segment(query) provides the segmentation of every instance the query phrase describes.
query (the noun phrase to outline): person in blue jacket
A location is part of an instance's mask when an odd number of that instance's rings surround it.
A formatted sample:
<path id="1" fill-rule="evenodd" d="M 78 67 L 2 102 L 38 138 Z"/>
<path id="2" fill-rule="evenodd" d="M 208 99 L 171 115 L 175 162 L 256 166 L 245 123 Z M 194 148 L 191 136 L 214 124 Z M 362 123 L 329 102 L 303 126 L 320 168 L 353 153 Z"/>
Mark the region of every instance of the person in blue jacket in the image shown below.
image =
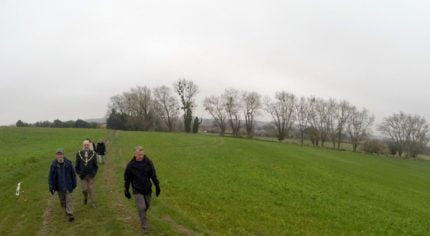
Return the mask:
<path id="1" fill-rule="evenodd" d="M 53 196 L 56 191 L 59 198 L 61 206 L 65 211 L 69 221 L 70 222 L 74 221 L 73 209 L 72 200 L 72 193 L 76 186 L 76 175 L 75 170 L 71 161 L 67 159 L 64 155 L 64 149 L 59 147 L 56 151 L 56 159 L 52 161 L 50 168 L 49 176 L 48 180 L 49 184 L 49 190 Z"/>

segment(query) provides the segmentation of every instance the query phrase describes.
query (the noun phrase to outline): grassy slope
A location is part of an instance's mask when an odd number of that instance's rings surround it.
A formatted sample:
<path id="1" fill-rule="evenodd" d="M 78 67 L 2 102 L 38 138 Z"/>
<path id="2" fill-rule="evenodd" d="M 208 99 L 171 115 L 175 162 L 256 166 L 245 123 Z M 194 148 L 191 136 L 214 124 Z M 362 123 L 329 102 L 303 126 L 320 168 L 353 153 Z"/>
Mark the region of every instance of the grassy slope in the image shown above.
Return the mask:
<path id="1" fill-rule="evenodd" d="M 130 235 L 139 233 L 137 215 L 133 202 L 122 197 L 122 174 L 127 161 L 131 158 L 133 146 L 144 144 L 148 154 L 156 165 L 162 188 L 161 197 L 154 200 L 150 215 L 152 231 L 159 235 L 190 234 L 250 234 L 261 235 L 296 234 L 407 234 L 423 235 L 430 232 L 430 224 L 426 221 L 430 216 L 430 163 L 426 161 L 409 161 L 369 156 L 365 155 L 262 141 L 180 134 L 127 132 L 115 132 L 99 130 L 18 129 L 1 129 L 0 134 L 1 201 L 8 203 L 0 205 L 0 234 L 11 234 L 10 225 L 16 225 L 18 234 L 37 232 L 42 235 L 60 233 L 62 229 L 67 234 L 88 232 L 94 234 Z M 64 146 L 70 157 L 79 146 L 80 140 L 88 136 L 93 138 L 103 136 L 108 138 L 109 160 L 97 177 L 97 194 L 98 208 L 94 210 L 83 206 L 79 186 L 74 195 L 77 221 L 71 225 L 67 223 L 58 205 L 58 200 L 47 193 L 46 178 L 50 158 L 38 159 L 50 155 L 55 146 Z M 16 200 L 13 194 L 18 179 L 24 179 L 24 197 Z M 9 166 L 10 160 L 27 159 L 30 153 L 30 159 L 20 172 Z M 5 146 L 5 137 L 14 144 Z M 30 137 L 24 143 L 23 136 Z M 31 182 L 31 187 L 25 184 Z"/>
<path id="2" fill-rule="evenodd" d="M 424 234 L 430 231 L 430 226 L 426 220 L 429 216 L 430 172 L 429 163 L 424 161 L 407 161 L 313 148 L 304 148 L 299 146 L 240 139 L 169 134 L 120 133 L 122 149 L 129 150 L 136 144 L 144 144 L 149 154 L 157 165 L 163 188 L 163 199 L 157 202 L 161 215 L 157 213 L 157 217 L 162 218 L 164 214 L 177 216 L 175 218 L 197 231 L 212 233 L 251 234 L 307 233 L 324 234 L 340 233 L 385 234 Z M 123 154 L 120 155 L 127 160 L 129 156 Z"/>
<path id="3" fill-rule="evenodd" d="M 51 221 L 45 223 L 50 223 L 55 222 L 54 217 L 58 215 L 61 221 L 65 219 L 63 214 L 54 215 L 58 211 L 51 211 L 51 205 L 55 204 L 55 208 L 58 208 L 57 196 L 51 197 L 48 191 L 47 177 L 50 163 L 55 157 L 55 149 L 58 147 L 64 147 L 67 156 L 74 161 L 74 155 L 79 148 L 82 140 L 87 137 L 96 138 L 103 136 L 105 131 L 101 130 L 65 129 L 42 129 L 24 128 L 20 129 L 0 128 L 0 198 L 2 203 L 0 213 L 0 235 L 31 235 L 37 232 L 41 232 L 44 227 L 45 217 Z M 22 180 L 23 193 L 19 199 L 15 197 L 16 184 Z"/>

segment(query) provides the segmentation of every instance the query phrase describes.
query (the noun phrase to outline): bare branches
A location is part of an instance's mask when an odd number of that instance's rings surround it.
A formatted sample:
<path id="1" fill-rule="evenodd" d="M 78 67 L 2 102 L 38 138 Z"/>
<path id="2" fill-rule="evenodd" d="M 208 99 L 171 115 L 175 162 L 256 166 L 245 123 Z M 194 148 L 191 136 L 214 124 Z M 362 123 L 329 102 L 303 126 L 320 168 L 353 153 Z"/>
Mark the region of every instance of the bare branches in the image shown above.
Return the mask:
<path id="1" fill-rule="evenodd" d="M 261 97 L 258 93 L 254 92 L 243 92 L 242 96 L 243 110 L 245 121 L 245 126 L 248 138 L 252 138 L 254 136 L 255 116 L 258 115 L 259 108 L 260 110 L 262 106 Z"/>
<path id="2" fill-rule="evenodd" d="M 300 139 L 302 146 L 304 142 L 304 135 L 306 128 L 308 128 L 309 121 L 310 103 L 305 97 L 301 97 L 297 102 L 294 107 L 296 116 L 295 119 L 297 121 L 297 125 L 299 129 L 300 135 Z"/>
<path id="3" fill-rule="evenodd" d="M 206 97 L 204 100 L 204 107 L 206 111 L 208 111 L 214 120 L 215 124 L 220 130 L 220 136 L 224 136 L 227 124 L 226 123 L 227 115 L 223 104 L 220 97 L 214 96 L 209 96 L 211 97 Z"/>
<path id="4" fill-rule="evenodd" d="M 271 115 L 274 124 L 277 130 L 278 136 L 278 140 L 281 141 L 288 137 L 288 133 L 295 119 L 294 114 L 296 99 L 295 95 L 283 91 L 281 92 L 277 92 L 275 96 L 275 101 L 271 101 L 271 98 L 266 98 L 265 106 L 265 110 Z"/>
<path id="5" fill-rule="evenodd" d="M 167 128 L 171 132 L 175 130 L 176 124 L 178 117 L 179 104 L 177 100 L 173 95 L 171 89 L 166 86 L 160 86 L 162 87 L 155 88 L 154 91 L 154 96 L 160 111 L 160 117 L 163 121 L 165 124 Z"/>
<path id="6" fill-rule="evenodd" d="M 155 125 L 156 120 L 158 115 L 157 111 L 157 107 L 154 100 L 152 96 L 151 90 L 147 87 L 139 87 L 133 88 L 128 92 L 125 92 L 120 95 L 113 96 L 111 99 L 111 109 L 116 110 L 120 114 L 125 117 L 126 122 L 125 126 L 127 129 L 140 130 L 154 130 L 158 128 Z"/>
<path id="7" fill-rule="evenodd" d="M 360 112 L 357 108 L 353 107 L 351 113 L 351 114 L 348 120 L 348 131 L 351 143 L 353 147 L 353 151 L 356 152 L 358 147 L 367 135 L 369 135 L 371 125 L 373 124 L 374 120 L 374 116 L 369 114 L 368 110 L 364 108 Z"/>
<path id="8" fill-rule="evenodd" d="M 309 122 L 311 126 L 310 129 L 311 133 L 309 134 L 312 135 L 314 140 L 314 145 L 318 146 L 319 142 L 323 147 L 327 138 L 328 130 L 329 130 L 328 123 L 328 103 L 320 98 L 311 98 L 309 114 Z"/>
<path id="9" fill-rule="evenodd" d="M 378 130 L 386 136 L 388 140 L 388 145 L 392 154 L 397 154 L 401 156 L 405 153 L 407 157 L 416 157 L 423 149 L 429 140 L 429 126 L 425 118 L 415 115 L 407 114 L 400 112 L 384 119 L 384 121 L 379 125 Z"/>
<path id="10" fill-rule="evenodd" d="M 235 89 L 226 89 L 224 93 L 221 95 L 225 110 L 229 121 L 233 136 L 239 136 L 239 132 L 241 127 L 240 112 L 242 105 L 239 94 L 239 91 Z"/>
<path id="11" fill-rule="evenodd" d="M 344 100 L 339 102 L 334 99 L 330 99 L 328 102 L 328 132 L 334 148 L 335 149 L 337 143 L 337 149 L 340 149 L 340 145 L 343 140 L 343 136 L 345 128 L 346 128 L 346 124 L 350 116 L 352 108 L 348 102 Z"/>

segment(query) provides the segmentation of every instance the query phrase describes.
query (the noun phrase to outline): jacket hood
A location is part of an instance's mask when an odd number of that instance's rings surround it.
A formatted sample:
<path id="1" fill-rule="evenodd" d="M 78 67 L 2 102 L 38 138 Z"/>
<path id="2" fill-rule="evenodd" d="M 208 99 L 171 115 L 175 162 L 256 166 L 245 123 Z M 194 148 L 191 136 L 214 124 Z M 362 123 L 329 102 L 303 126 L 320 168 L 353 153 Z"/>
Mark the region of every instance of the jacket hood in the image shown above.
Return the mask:
<path id="1" fill-rule="evenodd" d="M 151 161 L 147 155 L 145 153 L 144 158 L 142 161 L 142 162 L 147 163 L 147 162 L 151 162 Z M 135 156 L 133 156 L 129 163 L 130 164 L 132 165 L 138 162 L 139 161 L 137 161 Z"/>

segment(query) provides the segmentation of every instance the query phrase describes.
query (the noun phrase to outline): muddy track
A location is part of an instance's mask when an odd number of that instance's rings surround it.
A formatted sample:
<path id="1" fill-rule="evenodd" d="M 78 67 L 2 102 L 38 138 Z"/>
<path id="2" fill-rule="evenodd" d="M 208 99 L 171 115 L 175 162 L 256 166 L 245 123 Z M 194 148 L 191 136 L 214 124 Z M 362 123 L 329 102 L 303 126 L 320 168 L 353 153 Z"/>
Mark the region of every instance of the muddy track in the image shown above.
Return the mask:
<path id="1" fill-rule="evenodd" d="M 42 226 L 40 230 L 36 235 L 44 236 L 49 234 L 49 230 L 50 226 L 49 226 L 53 221 L 53 216 L 54 212 L 53 207 L 53 201 L 54 201 L 53 197 L 49 197 L 47 200 L 46 207 L 43 214 L 42 222 Z"/>

